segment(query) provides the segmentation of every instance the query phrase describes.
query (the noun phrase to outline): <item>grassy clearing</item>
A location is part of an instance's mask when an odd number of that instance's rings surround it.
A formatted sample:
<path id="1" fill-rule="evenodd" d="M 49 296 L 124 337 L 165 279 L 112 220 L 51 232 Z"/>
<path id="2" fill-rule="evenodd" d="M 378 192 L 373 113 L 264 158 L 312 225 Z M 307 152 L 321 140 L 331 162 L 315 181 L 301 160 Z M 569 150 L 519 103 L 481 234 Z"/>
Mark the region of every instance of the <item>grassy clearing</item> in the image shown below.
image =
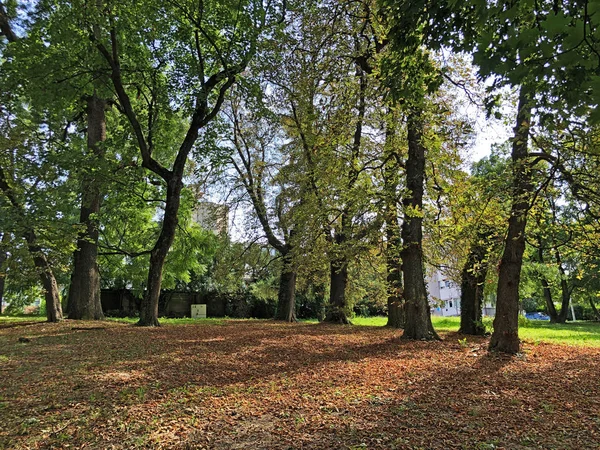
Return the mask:
<path id="1" fill-rule="evenodd" d="M 594 322 L 581 322 L 569 323 L 562 325 L 554 324 L 544 321 L 527 321 L 525 325 L 520 327 L 519 334 L 524 341 L 536 344 L 543 342 L 558 344 L 600 347 L 600 323 Z M 161 318 L 160 322 L 164 325 L 224 325 L 231 322 L 269 322 L 259 319 L 243 319 L 213 318 L 199 319 L 183 318 L 177 319 Z M 433 316 L 432 321 L 435 329 L 439 332 L 445 333 L 458 331 L 460 324 L 460 317 L 445 317 Z M 372 327 L 384 327 L 387 322 L 387 317 L 355 317 L 352 321 L 354 325 Z M 45 318 L 37 316 L 0 316 L 0 327 L 13 323 L 26 322 L 43 322 Z M 109 318 L 108 321 L 118 323 L 133 324 L 137 323 L 137 318 Z M 301 323 L 316 324 L 317 320 L 306 320 Z M 487 319 L 490 326 L 492 319 Z"/>
<path id="2" fill-rule="evenodd" d="M 600 441 L 600 390 L 600 349 L 527 343 L 523 355 L 514 358 L 487 354 L 487 338 L 471 338 L 461 346 L 453 333 L 443 342 L 409 342 L 398 339 L 401 332 L 384 327 L 344 326 L 305 323 L 289 324 L 258 320 L 186 321 L 178 320 L 159 328 L 139 328 L 113 320 L 100 323 L 68 321 L 58 324 L 41 323 L 0 329 L 0 377 L 8 382 L 0 384 L 0 448 L 19 450 L 33 448 L 140 449 L 144 448 L 279 449 L 436 449 L 531 448 L 582 449 Z M 560 385 L 561 389 L 548 389 L 548 380 Z M 24 335 L 30 342 L 18 341 Z"/>
<path id="3" fill-rule="evenodd" d="M 189 318 L 160 318 L 159 320 L 162 325 L 221 325 L 228 321 L 232 319 L 214 318 L 193 319 Z M 119 323 L 134 324 L 138 323 L 138 318 L 133 318 L 128 317 L 124 318 L 107 318 L 108 321 Z"/>
<path id="4" fill-rule="evenodd" d="M 522 339 L 527 342 L 537 343 L 544 342 L 560 344 L 600 347 L 600 323 L 594 322 L 578 322 L 563 324 L 551 324 L 546 321 L 527 321 L 525 325 L 520 327 L 519 334 Z M 460 317 L 446 317 L 432 316 L 433 327 L 438 331 L 445 332 L 457 332 L 460 326 Z M 387 319 L 386 317 L 357 317 L 353 319 L 353 324 L 361 326 L 385 326 Z"/>
<path id="5" fill-rule="evenodd" d="M 19 316 L 6 316 L 0 315 L 0 324 L 6 324 L 22 322 L 42 322 L 46 320 L 46 318 L 42 316 L 25 315 Z"/>

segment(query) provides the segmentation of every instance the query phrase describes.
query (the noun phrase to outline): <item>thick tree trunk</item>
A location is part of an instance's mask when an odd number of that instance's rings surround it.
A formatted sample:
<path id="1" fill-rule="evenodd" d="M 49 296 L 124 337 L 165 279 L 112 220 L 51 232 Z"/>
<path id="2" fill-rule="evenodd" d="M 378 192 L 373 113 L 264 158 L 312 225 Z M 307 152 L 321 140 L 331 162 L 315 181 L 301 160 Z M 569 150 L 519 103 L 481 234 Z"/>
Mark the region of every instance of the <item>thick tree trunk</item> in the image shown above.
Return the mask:
<path id="1" fill-rule="evenodd" d="M 289 322 L 296 322 L 295 301 L 295 290 L 297 274 L 292 262 L 290 253 L 286 253 L 283 257 L 283 261 L 280 279 L 278 295 L 278 301 L 276 315 L 275 319 Z"/>
<path id="2" fill-rule="evenodd" d="M 68 299 L 67 312 L 69 319 L 92 320 L 100 320 L 104 318 L 101 305 L 100 292 L 100 276 L 97 262 L 98 248 L 98 225 L 97 216 L 100 212 L 101 196 L 99 183 L 93 171 L 84 175 L 82 182 L 82 201 L 80 215 L 80 223 L 86 227 L 79 237 L 77 243 L 77 248 L 74 254 L 74 265 Z M 87 101 L 88 148 L 98 159 L 105 153 L 100 145 L 106 138 L 106 128 L 105 113 L 106 101 L 92 95 Z"/>
<path id="3" fill-rule="evenodd" d="M 3 298 L 5 286 L 6 274 L 6 269 L 4 265 L 8 257 L 8 251 L 4 248 L 8 243 L 10 239 L 10 235 L 8 232 L 4 232 L 2 238 L 0 246 L 0 314 L 4 313 L 3 312 Z"/>
<path id="4" fill-rule="evenodd" d="M 406 161 L 406 186 L 407 192 L 402 201 L 404 209 L 404 218 L 401 229 L 401 234 L 403 245 L 401 255 L 404 286 L 405 316 L 405 322 L 403 338 L 425 340 L 439 339 L 432 327 L 430 310 L 424 278 L 422 243 L 422 215 L 425 167 L 425 149 L 422 142 L 422 132 L 421 111 L 412 110 L 407 118 L 408 142 L 408 157 Z"/>
<path id="5" fill-rule="evenodd" d="M 471 335 L 485 335 L 485 328 L 482 323 L 482 312 L 485 282 L 487 276 L 488 266 L 487 256 L 488 258 L 487 236 L 483 234 L 478 234 L 476 241 L 472 243 L 468 258 L 462 271 L 461 278 L 461 323 L 459 331 L 461 333 Z"/>
<path id="6" fill-rule="evenodd" d="M 63 318 L 62 307 L 57 283 L 53 273 L 52 268 L 45 254 L 36 242 L 36 237 L 34 231 L 28 231 L 25 235 L 29 251 L 33 258 L 34 264 L 38 270 L 42 285 L 45 291 L 46 310 L 47 322 L 60 322 Z"/>
<path id="7" fill-rule="evenodd" d="M 351 323 L 348 317 L 348 307 L 345 296 L 348 278 L 348 264 L 346 260 L 341 258 L 333 260 L 330 264 L 330 289 L 329 308 L 324 321 L 334 323 L 347 324 Z"/>
<path id="8" fill-rule="evenodd" d="M 520 91 L 517 118 L 512 146 L 513 180 L 512 206 L 505 246 L 500 265 L 498 282 L 496 316 L 494 322 L 494 329 L 490 343 L 490 350 L 514 354 L 519 351 L 520 345 L 518 334 L 519 294 L 519 287 L 523 255 L 525 248 L 525 232 L 527 220 L 527 215 L 530 205 L 532 186 L 531 174 L 527 159 L 531 114 L 530 97 L 523 86 Z"/>
<path id="9" fill-rule="evenodd" d="M 404 308 L 402 286 L 402 277 L 400 256 L 401 244 L 400 229 L 398 219 L 398 200 L 397 191 L 399 183 L 398 148 L 395 142 L 397 116 L 391 108 L 387 110 L 388 119 L 386 125 L 386 137 L 384 147 L 384 187 L 386 244 L 385 251 L 387 271 L 387 292 L 388 320 L 386 326 L 400 328 L 404 328 Z"/>
<path id="10" fill-rule="evenodd" d="M 160 235 L 150 255 L 150 263 L 147 282 L 146 291 L 141 303 L 140 312 L 140 318 L 137 325 L 142 326 L 159 326 L 158 317 L 158 312 L 159 300 L 161 289 L 163 271 L 166 257 L 174 239 L 178 223 L 178 214 L 180 203 L 180 197 L 183 186 L 181 176 L 173 175 L 168 182 L 165 209 Z"/>

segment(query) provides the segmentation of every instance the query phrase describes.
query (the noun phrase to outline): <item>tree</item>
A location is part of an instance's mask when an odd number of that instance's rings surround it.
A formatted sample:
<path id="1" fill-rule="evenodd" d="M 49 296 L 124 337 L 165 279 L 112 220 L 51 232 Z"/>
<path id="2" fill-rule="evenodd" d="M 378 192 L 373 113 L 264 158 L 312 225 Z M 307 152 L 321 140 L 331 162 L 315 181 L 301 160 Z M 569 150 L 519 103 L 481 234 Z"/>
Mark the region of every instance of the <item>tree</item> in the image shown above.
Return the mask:
<path id="1" fill-rule="evenodd" d="M 86 228 L 78 237 L 77 248 L 74 254 L 73 270 L 69 290 L 67 311 L 69 319 L 92 320 L 99 320 L 104 318 L 100 296 L 100 276 L 98 264 L 98 218 L 102 197 L 100 185 L 100 181 L 93 168 L 83 177 L 81 190 L 82 194 L 80 214 L 80 223 Z M 106 127 L 105 110 L 107 102 L 95 94 L 87 98 L 87 147 L 96 158 L 101 159 L 104 154 L 101 144 L 106 138 Z"/>
<path id="2" fill-rule="evenodd" d="M 403 288 L 402 283 L 402 267 L 400 257 L 400 253 L 402 246 L 400 231 L 398 204 L 399 194 L 398 189 L 400 185 L 400 167 L 403 161 L 401 153 L 397 127 L 399 126 L 397 114 L 393 114 L 393 110 L 389 110 L 386 125 L 386 131 L 383 155 L 383 185 L 385 236 L 386 243 L 385 247 L 386 265 L 387 273 L 386 278 L 388 299 L 387 303 L 388 311 L 388 319 L 387 326 L 403 329 L 405 321 Z"/>
<path id="3" fill-rule="evenodd" d="M 87 118 L 88 150 L 96 157 L 96 161 L 77 158 L 82 164 L 80 223 L 82 227 L 74 254 L 74 261 L 68 300 L 68 317 L 74 319 L 102 319 L 103 315 L 100 300 L 100 282 L 97 261 L 97 221 L 101 200 L 101 189 L 98 175 L 100 171 L 97 161 L 102 158 L 104 152 L 100 143 L 107 137 L 104 111 L 107 103 L 98 96 L 107 93 L 100 82 L 101 74 L 94 58 L 90 58 L 86 48 L 77 38 L 77 32 L 60 21 L 40 19 L 46 7 L 41 1 L 26 28 L 26 34 L 11 52 L 12 65 L 8 67 L 15 85 L 21 84 L 21 92 L 29 98 L 22 100 L 29 102 L 32 108 L 47 116 L 46 120 L 65 127 L 63 141 L 70 130 L 71 122 L 77 122 L 85 111 Z M 17 37 L 7 31 L 6 35 L 16 42 Z M 93 92 L 88 95 L 81 93 L 90 90 L 90 84 Z M 82 112 L 81 100 L 87 105 Z M 65 42 L 69 43 L 68 52 L 66 48 Z M 75 117 L 67 117 L 73 113 Z"/>
<path id="4" fill-rule="evenodd" d="M 125 115 L 135 135 L 140 152 L 142 166 L 159 177 L 166 185 L 166 199 L 160 233 L 150 254 L 150 264 L 145 295 L 143 300 L 138 324 L 142 326 L 158 326 L 158 303 L 165 260 L 176 233 L 185 165 L 201 133 L 217 116 L 228 92 L 253 56 L 258 37 L 273 21 L 278 12 L 276 7 L 263 8 L 262 2 L 184 2 L 158 5 L 148 0 L 135 6 L 112 5 L 91 23 L 88 18 L 81 18 L 87 26 L 99 26 L 101 31 L 99 36 L 92 35 L 93 42 L 109 69 L 111 82 L 117 96 L 120 111 Z M 155 136 L 160 132 L 161 118 L 173 113 L 176 108 L 189 117 L 189 125 L 183 136 L 173 161 L 162 160 L 155 152 Z M 135 92 L 132 85 L 147 103 L 143 107 L 133 100 Z M 123 69 L 130 66 L 136 70 Z"/>
<path id="5" fill-rule="evenodd" d="M 290 223 L 290 202 L 294 202 L 289 193 L 289 187 L 279 174 L 281 165 L 285 165 L 285 161 L 273 162 L 272 158 L 283 159 L 283 151 L 279 148 L 283 139 L 276 127 L 266 115 L 270 114 L 260 106 L 254 112 L 244 108 L 240 98 L 235 98 L 230 103 L 227 115 L 232 128 L 231 140 L 236 154 L 231 157 L 231 162 L 247 195 L 269 245 L 277 251 L 282 259 L 276 315 L 276 319 L 291 322 L 296 321 L 295 302 L 295 295 L 297 272 L 293 258 L 294 223 Z M 268 209 L 267 204 L 269 197 L 275 205 Z M 273 193 L 268 192 L 268 185 L 272 185 Z M 271 225 L 272 220 L 277 228 Z"/>
<path id="6" fill-rule="evenodd" d="M 499 269 L 496 314 L 494 321 L 494 330 L 490 343 L 490 349 L 507 353 L 518 353 L 520 346 L 518 334 L 519 286 L 523 256 L 525 249 L 525 233 L 527 221 L 527 214 L 531 205 L 533 187 L 528 159 L 528 145 L 531 123 L 531 107 L 532 97 L 525 87 L 521 87 L 511 155 L 512 163 L 512 202 L 507 235 Z"/>
<path id="7" fill-rule="evenodd" d="M 1 227 L 4 237 L 13 233 L 25 240 L 27 249 L 37 269 L 45 293 L 47 317 L 49 322 L 57 322 L 63 319 L 62 309 L 58 287 L 51 262 L 39 239 L 34 223 L 40 224 L 39 218 L 32 220 L 31 213 L 35 213 L 35 208 L 31 208 L 31 204 L 25 204 L 20 198 L 18 190 L 14 187 L 27 185 L 41 191 L 41 186 L 50 179 L 50 186 L 54 174 L 45 174 L 39 172 L 40 166 L 33 165 L 34 169 L 38 169 L 37 173 L 29 173 L 27 182 L 16 180 L 14 167 L 19 161 L 15 156 L 22 147 L 33 146 L 34 159 L 40 160 L 38 149 L 43 153 L 43 144 L 36 140 L 35 131 L 35 121 L 33 128 L 29 127 L 30 121 L 23 121 L 24 125 L 14 123 L 14 110 L 2 110 L 3 115 L 2 119 L 5 137 L 0 147 L 4 153 L 9 155 L 9 159 L 0 158 L 0 190 L 4 196 L 6 204 L 6 209 L 10 214 L 11 226 L 5 224 Z M 4 5 L 0 3 L 0 30 L 12 46 L 18 39 L 11 27 L 8 15 Z M 5 93 L 4 97 L 5 105 L 11 105 L 25 113 L 17 95 Z M 35 135 L 31 138 L 27 137 L 28 132 Z"/>
<path id="8" fill-rule="evenodd" d="M 588 1 L 564 3 L 552 1 L 535 2 L 491 3 L 478 0 L 466 2 L 411 2 L 399 0 L 382 1 L 383 10 L 391 24 L 391 37 L 401 36 L 413 43 L 421 44 L 433 49 L 449 46 L 456 50 L 472 52 L 482 78 L 494 77 L 495 86 L 509 85 L 519 87 L 520 93 L 517 122 L 513 144 L 513 193 L 512 208 L 504 255 L 501 263 L 497 295 L 498 299 L 496 322 L 491 343 L 491 349 L 513 353 L 518 352 L 518 309 L 519 297 L 518 284 L 524 248 L 524 238 L 529 198 L 527 189 L 532 187 L 529 166 L 534 159 L 527 151 L 527 142 L 530 135 L 533 103 L 546 118 L 556 117 L 572 119 L 574 115 L 594 119 L 597 90 L 589 88 L 596 82 L 595 68 L 598 46 L 593 34 L 598 20 L 588 8 Z M 491 97 L 490 106 L 495 102 Z"/>
<path id="9" fill-rule="evenodd" d="M 309 3 L 294 16 L 286 33 L 285 42 L 291 50 L 280 55 L 276 69 L 267 74 L 280 101 L 280 115 L 290 142 L 287 148 L 293 151 L 292 158 L 299 199 L 295 214 L 295 232 L 300 241 L 321 243 L 328 257 L 329 273 L 329 305 L 325 320 L 337 323 L 349 323 L 350 306 L 346 294 L 349 278 L 349 263 L 363 252 L 378 231 L 380 224 L 373 198 L 375 163 L 379 157 L 380 141 L 366 131 L 375 128 L 376 107 L 380 102 L 377 80 L 371 76 L 363 63 L 365 58 L 372 58 L 376 42 L 368 2 L 348 5 L 333 1 Z"/>
<path id="10" fill-rule="evenodd" d="M 5 264 L 7 260 L 8 256 L 8 249 L 6 248 L 9 243 L 11 237 L 9 232 L 2 232 L 2 238 L 0 241 L 0 314 L 2 314 L 3 301 L 5 288 L 6 276 L 6 269 Z"/>
<path id="11" fill-rule="evenodd" d="M 0 190 L 4 195 L 11 210 L 11 215 L 13 219 L 19 221 L 21 226 L 13 230 L 9 230 L 4 227 L 4 233 L 15 232 L 19 234 L 25 241 L 29 252 L 37 269 L 45 294 L 47 317 L 48 322 L 57 322 L 63 319 L 62 309 L 59 291 L 52 265 L 46 254 L 44 249 L 40 244 L 35 230 L 32 226 L 25 209 L 19 200 L 15 191 L 12 187 L 7 174 L 0 163 Z"/>

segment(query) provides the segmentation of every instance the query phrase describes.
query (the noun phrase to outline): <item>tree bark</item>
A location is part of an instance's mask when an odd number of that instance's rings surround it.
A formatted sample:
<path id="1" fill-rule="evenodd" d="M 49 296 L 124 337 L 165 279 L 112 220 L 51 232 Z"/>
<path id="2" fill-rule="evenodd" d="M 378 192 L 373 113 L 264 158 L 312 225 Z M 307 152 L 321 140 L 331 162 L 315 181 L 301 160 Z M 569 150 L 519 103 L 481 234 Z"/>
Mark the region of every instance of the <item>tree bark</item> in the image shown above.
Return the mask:
<path id="1" fill-rule="evenodd" d="M 343 258 L 338 258 L 330 262 L 330 288 L 329 309 L 324 320 L 326 322 L 345 324 L 351 323 L 348 317 L 348 307 L 345 294 L 348 280 L 348 262 Z"/>
<path id="2" fill-rule="evenodd" d="M 398 149 L 395 143 L 397 117 L 393 109 L 389 108 L 387 112 L 386 133 L 384 148 L 384 194 L 383 199 L 385 203 L 384 217 L 386 237 L 386 244 L 385 251 L 387 275 L 386 277 L 388 316 L 387 326 L 395 328 L 404 328 L 404 309 L 402 287 L 402 276 L 400 256 L 401 243 L 400 230 L 398 218 L 398 197 L 397 192 L 399 181 Z"/>
<path id="3" fill-rule="evenodd" d="M 142 326 L 159 326 L 158 317 L 158 309 L 164 266 L 167 254 L 174 240 L 175 235 L 178 223 L 178 214 L 180 203 L 183 184 L 181 176 L 173 175 L 168 183 L 164 216 L 160 234 L 155 245 L 150 254 L 150 263 L 147 281 L 146 291 L 141 303 L 140 312 L 140 318 L 137 325 Z"/>
<path id="4" fill-rule="evenodd" d="M 562 262 L 559 249 L 555 246 L 555 259 L 559 270 L 560 276 L 561 293 L 562 299 L 560 312 L 557 316 L 557 322 L 562 324 L 566 323 L 568 315 L 568 311 L 570 303 L 570 291 L 566 277 L 566 274 Z"/>
<path id="5" fill-rule="evenodd" d="M 7 260 L 8 256 L 8 251 L 4 248 L 8 243 L 10 239 L 10 233 L 4 232 L 2 236 L 0 247 L 0 316 L 3 312 L 3 298 L 5 286 L 6 276 L 6 269 L 4 265 Z"/>
<path id="6" fill-rule="evenodd" d="M 100 276 L 97 262 L 98 250 L 98 223 L 97 216 L 100 212 L 101 198 L 100 182 L 96 177 L 92 169 L 89 173 L 85 174 L 82 181 L 82 201 L 80 213 L 80 223 L 85 226 L 85 230 L 80 235 L 77 242 L 77 248 L 74 254 L 74 265 L 68 297 L 67 312 L 69 319 L 90 320 L 100 320 L 104 318 L 101 305 L 100 292 Z M 104 152 L 100 144 L 106 139 L 106 128 L 105 113 L 106 101 L 95 96 L 87 99 L 87 125 L 88 131 L 87 146 L 91 153 L 98 159 L 103 158 Z"/>
<path id="7" fill-rule="evenodd" d="M 488 237 L 486 234 L 478 233 L 476 240 L 472 243 L 467 260 L 461 274 L 461 321 L 459 333 L 471 335 L 485 335 L 485 328 L 482 323 L 482 314 L 484 287 L 488 269 L 488 250 L 487 245 Z"/>
<path id="8" fill-rule="evenodd" d="M 283 257 L 283 261 L 280 278 L 278 294 L 278 301 L 275 319 L 290 322 L 296 322 L 297 320 L 295 310 L 295 291 L 297 274 L 292 262 L 290 253 L 288 251 Z"/>
<path id="9" fill-rule="evenodd" d="M 38 270 L 42 285 L 45 291 L 46 311 L 47 322 L 60 322 L 63 318 L 62 307 L 57 283 L 51 266 L 45 254 L 37 243 L 37 239 L 35 234 L 31 229 L 24 234 L 28 247 L 28 249 L 33 258 L 35 266 Z"/>
<path id="10" fill-rule="evenodd" d="M 497 294 L 497 301 L 496 316 L 494 320 L 494 329 L 490 343 L 490 350 L 514 354 L 519 351 L 520 345 L 518 334 L 519 294 L 519 287 L 523 255 L 525 248 L 525 231 L 532 192 L 532 178 L 527 160 L 531 113 L 530 97 L 525 88 L 521 87 L 519 98 L 517 117 L 512 146 L 513 180 L 512 205 L 504 251 L 500 264 Z"/>
<path id="11" fill-rule="evenodd" d="M 404 218 L 401 229 L 401 234 L 403 245 L 401 253 L 402 269 L 404 281 L 405 321 L 403 339 L 413 339 L 426 340 L 439 339 L 432 326 L 430 311 L 424 277 L 422 242 L 422 215 L 425 167 L 425 150 L 422 140 L 422 133 L 421 110 L 410 110 L 407 120 L 408 142 L 408 157 L 406 161 L 406 185 L 407 193 L 402 200 L 404 211 Z"/>
<path id="12" fill-rule="evenodd" d="M 543 274 L 540 274 L 540 283 L 542 287 L 542 291 L 546 305 L 547 312 L 550 317 L 550 323 L 557 323 L 558 318 L 558 314 L 555 307 L 552 296 L 551 288 L 549 282 Z M 544 253 L 543 242 L 542 238 L 538 236 L 538 261 L 541 265 L 545 263 L 544 258 Z"/>
<path id="13" fill-rule="evenodd" d="M 402 285 L 402 279 L 401 264 L 399 254 L 401 244 L 400 239 L 396 204 L 392 205 L 388 205 L 388 217 L 386 217 L 386 236 L 387 240 L 386 255 L 387 277 L 386 276 L 387 288 L 388 320 L 386 326 L 397 328 L 403 328 L 405 320 L 404 313 L 404 307 Z"/>

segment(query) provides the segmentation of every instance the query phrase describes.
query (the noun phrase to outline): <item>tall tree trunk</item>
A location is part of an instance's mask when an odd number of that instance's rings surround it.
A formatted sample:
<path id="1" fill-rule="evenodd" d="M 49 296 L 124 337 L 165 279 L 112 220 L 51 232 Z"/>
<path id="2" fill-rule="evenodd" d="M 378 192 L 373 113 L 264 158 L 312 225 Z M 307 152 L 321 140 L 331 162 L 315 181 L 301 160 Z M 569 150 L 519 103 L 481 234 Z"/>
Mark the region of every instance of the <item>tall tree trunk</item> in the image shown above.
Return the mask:
<path id="1" fill-rule="evenodd" d="M 423 125 L 421 121 L 421 110 L 411 110 L 407 119 L 408 143 L 408 157 L 406 161 L 406 185 L 407 193 L 402 200 L 404 211 L 404 218 L 401 229 L 401 234 L 403 245 L 401 255 L 404 284 L 405 314 L 404 339 L 422 339 L 426 340 L 439 339 L 432 326 L 430 311 L 424 277 L 422 242 L 422 215 L 425 167 L 425 150 L 422 140 Z"/>
<path id="2" fill-rule="evenodd" d="M 472 243 L 467 260 L 463 268 L 461 276 L 461 322 L 459 332 L 464 334 L 473 335 L 485 335 L 485 328 L 482 323 L 482 312 L 485 282 L 487 276 L 488 266 L 488 235 L 478 232 L 476 240 Z"/>
<path id="3" fill-rule="evenodd" d="M 494 329 L 490 343 L 490 350 L 514 354 L 519 351 L 520 343 L 518 335 L 519 297 L 519 287 L 523 255 L 525 248 L 525 232 L 528 212 L 532 195 L 532 178 L 529 165 L 527 161 L 531 114 L 530 96 L 524 87 L 520 89 L 517 117 L 512 147 L 513 180 L 512 205 L 504 251 L 500 265 L 497 292 L 497 299 L 496 316 L 494 320 Z"/>
<path id="4" fill-rule="evenodd" d="M 347 316 L 348 308 L 345 296 L 348 278 L 348 261 L 344 258 L 338 258 L 330 262 L 330 289 L 329 308 L 324 321 L 334 323 L 349 324 L 351 323 Z"/>
<path id="5" fill-rule="evenodd" d="M 163 271 L 166 257 L 174 239 L 178 223 L 178 213 L 180 204 L 180 200 L 183 184 L 181 176 L 177 174 L 173 174 L 168 181 L 165 209 L 161 230 L 156 243 L 150 254 L 150 263 L 147 281 L 146 291 L 141 303 L 140 312 L 140 318 L 137 325 L 142 326 L 159 326 L 158 317 L 158 308 L 161 289 Z"/>
<path id="6" fill-rule="evenodd" d="M 290 322 L 296 322 L 295 303 L 295 290 L 297 274 L 292 261 L 291 254 L 288 252 L 283 255 L 283 262 L 281 271 L 278 295 L 278 301 L 276 315 L 275 319 Z"/>
<path id="7" fill-rule="evenodd" d="M 8 243 L 10 239 L 10 233 L 4 231 L 0 245 L 0 314 L 4 313 L 3 312 L 3 298 L 5 286 L 6 274 L 6 269 L 4 265 L 8 257 L 8 252 L 5 247 Z"/>
<path id="8" fill-rule="evenodd" d="M 395 328 L 404 328 L 404 309 L 402 287 L 402 274 L 400 256 L 401 244 L 400 229 L 398 219 L 398 197 L 397 192 L 399 181 L 398 148 L 395 141 L 397 116 L 392 108 L 387 109 L 386 134 L 384 148 L 384 196 L 385 208 L 384 213 L 386 237 L 386 245 L 385 250 L 387 274 L 386 278 L 388 315 L 387 326 Z"/>
<path id="9" fill-rule="evenodd" d="M 77 243 L 77 248 L 74 254 L 74 265 L 68 297 L 67 312 L 69 319 L 92 320 L 100 320 L 104 318 L 101 305 L 100 292 L 100 279 L 97 261 L 98 251 L 98 225 L 97 216 L 100 212 L 101 198 L 100 181 L 95 177 L 95 172 L 93 170 L 85 174 L 82 181 L 82 201 L 80 215 L 80 223 L 86 227 L 79 237 Z M 103 158 L 104 152 L 100 144 L 106 139 L 106 129 L 105 112 L 106 102 L 95 95 L 87 99 L 87 124 L 88 132 L 87 145 L 90 152 L 98 159 Z"/>
<path id="10" fill-rule="evenodd" d="M 41 248 L 37 243 L 36 234 L 30 230 L 24 234 L 28 247 L 28 249 L 33 258 L 35 267 L 37 268 L 45 293 L 46 309 L 47 322 L 60 322 L 63 318 L 62 307 L 57 283 L 51 266 L 46 256 L 43 252 Z"/>
<path id="11" fill-rule="evenodd" d="M 552 296 L 551 288 L 549 282 L 543 274 L 540 274 L 540 281 L 542 288 L 543 295 L 545 300 L 547 313 L 550 317 L 550 323 L 557 323 L 558 318 L 558 314 L 555 307 Z M 543 241 L 538 235 L 538 259 L 539 263 L 544 264 Z"/>
<path id="12" fill-rule="evenodd" d="M 388 206 L 388 217 L 386 217 L 386 231 L 387 245 L 386 249 L 387 283 L 387 291 L 388 317 L 387 326 L 397 328 L 403 328 L 405 320 L 404 315 L 404 307 L 402 287 L 402 279 L 401 264 L 399 254 L 401 244 L 400 240 L 396 206 L 394 203 L 393 207 Z"/>

